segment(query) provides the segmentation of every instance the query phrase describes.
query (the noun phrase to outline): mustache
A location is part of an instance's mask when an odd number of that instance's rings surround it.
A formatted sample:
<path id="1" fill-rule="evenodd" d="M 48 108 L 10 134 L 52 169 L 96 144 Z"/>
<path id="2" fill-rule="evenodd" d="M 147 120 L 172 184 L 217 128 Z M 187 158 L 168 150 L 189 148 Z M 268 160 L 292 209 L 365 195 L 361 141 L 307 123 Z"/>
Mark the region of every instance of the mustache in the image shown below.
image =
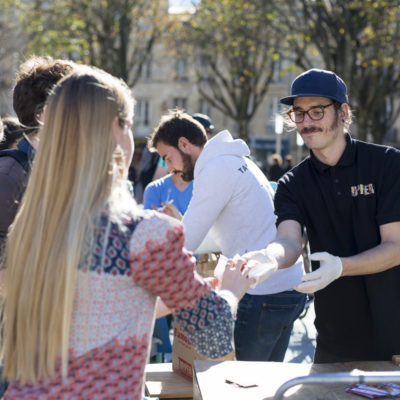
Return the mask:
<path id="1" fill-rule="evenodd" d="M 308 126 L 310 127 L 305 127 L 300 131 L 300 135 L 301 134 L 316 132 L 320 132 L 318 131 L 322 132 L 323 130 L 322 128 L 314 126 Z"/>

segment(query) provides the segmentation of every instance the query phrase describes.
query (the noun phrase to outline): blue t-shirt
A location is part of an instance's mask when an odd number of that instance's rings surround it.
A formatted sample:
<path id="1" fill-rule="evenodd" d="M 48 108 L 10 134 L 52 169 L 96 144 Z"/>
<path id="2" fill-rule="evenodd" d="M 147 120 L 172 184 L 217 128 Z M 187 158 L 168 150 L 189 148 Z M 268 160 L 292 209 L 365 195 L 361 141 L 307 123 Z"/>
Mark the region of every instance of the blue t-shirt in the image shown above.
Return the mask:
<path id="1" fill-rule="evenodd" d="M 170 174 L 148 184 L 144 192 L 143 203 L 145 209 L 151 209 L 151 206 L 161 207 L 161 203 L 173 200 L 174 205 L 179 211 L 183 215 L 186 211 L 192 196 L 193 182 L 189 183 L 185 190 L 181 192 L 173 183 L 171 178 L 172 174 Z"/>

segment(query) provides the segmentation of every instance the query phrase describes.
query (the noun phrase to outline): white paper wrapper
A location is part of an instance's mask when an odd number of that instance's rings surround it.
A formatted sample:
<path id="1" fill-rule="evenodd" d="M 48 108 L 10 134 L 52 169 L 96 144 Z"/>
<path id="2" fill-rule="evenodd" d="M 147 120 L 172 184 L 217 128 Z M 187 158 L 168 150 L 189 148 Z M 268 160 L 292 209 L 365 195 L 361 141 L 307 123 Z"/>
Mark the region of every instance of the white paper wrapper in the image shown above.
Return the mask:
<path id="1" fill-rule="evenodd" d="M 224 270 L 225 270 L 226 263 L 228 260 L 228 258 L 221 254 L 219 257 L 218 263 L 217 264 L 214 270 L 214 276 L 219 280 L 217 281 L 221 282 Z"/>

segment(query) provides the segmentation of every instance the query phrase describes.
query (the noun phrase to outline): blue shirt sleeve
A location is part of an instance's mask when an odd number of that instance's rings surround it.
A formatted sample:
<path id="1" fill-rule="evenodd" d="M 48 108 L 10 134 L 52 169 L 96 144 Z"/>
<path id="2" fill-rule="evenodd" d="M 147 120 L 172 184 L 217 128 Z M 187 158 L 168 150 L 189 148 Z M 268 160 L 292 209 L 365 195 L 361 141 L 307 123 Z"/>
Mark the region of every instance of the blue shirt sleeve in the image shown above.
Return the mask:
<path id="1" fill-rule="evenodd" d="M 144 209 L 149 209 L 153 208 L 151 206 L 153 205 L 157 207 L 161 207 L 161 200 L 159 188 L 155 185 L 154 184 L 150 184 L 146 187 L 143 198 L 143 203 Z"/>

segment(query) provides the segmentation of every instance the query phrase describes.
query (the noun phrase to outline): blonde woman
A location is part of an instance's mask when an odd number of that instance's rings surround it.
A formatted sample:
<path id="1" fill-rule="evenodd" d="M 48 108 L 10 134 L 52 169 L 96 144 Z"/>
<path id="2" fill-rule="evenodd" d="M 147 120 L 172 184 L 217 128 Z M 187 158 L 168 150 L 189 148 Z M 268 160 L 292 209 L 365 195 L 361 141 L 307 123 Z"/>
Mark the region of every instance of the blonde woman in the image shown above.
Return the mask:
<path id="1" fill-rule="evenodd" d="M 218 295 L 194 272 L 194 258 L 183 249 L 183 227 L 174 220 L 151 211 L 139 211 L 130 195 L 126 183 L 126 176 L 133 152 L 132 124 L 133 120 L 133 101 L 129 89 L 124 83 L 102 71 L 84 67 L 61 80 L 48 100 L 40 144 L 24 200 L 11 230 L 6 251 L 7 280 L 3 346 L 4 358 L 4 377 L 11 382 L 4 399 L 35 399 L 88 398 L 142 399 L 144 369 L 148 355 L 157 295 L 173 310 L 175 317 L 200 352 L 209 357 L 219 357 L 230 353 L 233 324 L 232 310 L 251 282 L 240 269 L 241 263 L 226 268 Z"/>

